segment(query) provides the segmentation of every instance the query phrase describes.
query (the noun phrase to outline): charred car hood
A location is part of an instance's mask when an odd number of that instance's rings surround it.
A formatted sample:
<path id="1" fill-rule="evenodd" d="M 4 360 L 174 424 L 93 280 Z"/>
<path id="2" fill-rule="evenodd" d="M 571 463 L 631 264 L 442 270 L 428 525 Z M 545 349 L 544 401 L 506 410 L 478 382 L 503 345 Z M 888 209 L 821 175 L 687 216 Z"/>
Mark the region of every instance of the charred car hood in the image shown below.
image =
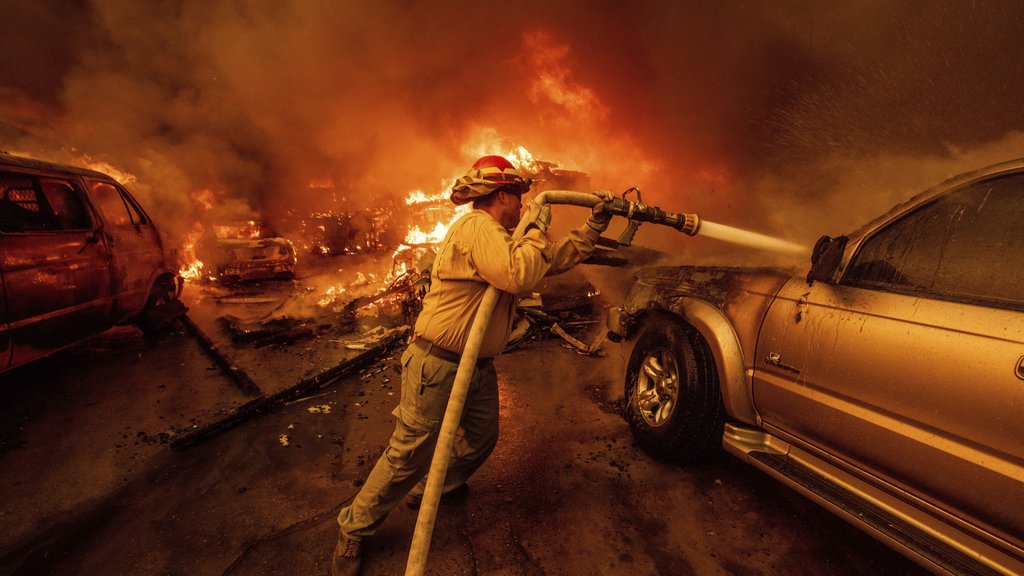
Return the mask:
<path id="1" fill-rule="evenodd" d="M 781 268 L 718 267 L 708 266 L 663 266 L 643 269 L 636 275 L 636 282 L 625 303 L 626 309 L 632 311 L 646 307 L 650 301 L 665 303 L 669 300 L 684 296 L 699 298 L 721 309 L 746 295 L 773 296 L 795 271 Z"/>
<path id="2" fill-rule="evenodd" d="M 271 238 L 267 239 L 242 240 L 228 239 L 218 240 L 216 244 L 220 249 L 238 259 L 259 259 L 274 260 L 289 259 L 291 255 L 291 244 L 288 240 L 281 238 Z M 279 250 L 286 247 L 286 251 Z"/>

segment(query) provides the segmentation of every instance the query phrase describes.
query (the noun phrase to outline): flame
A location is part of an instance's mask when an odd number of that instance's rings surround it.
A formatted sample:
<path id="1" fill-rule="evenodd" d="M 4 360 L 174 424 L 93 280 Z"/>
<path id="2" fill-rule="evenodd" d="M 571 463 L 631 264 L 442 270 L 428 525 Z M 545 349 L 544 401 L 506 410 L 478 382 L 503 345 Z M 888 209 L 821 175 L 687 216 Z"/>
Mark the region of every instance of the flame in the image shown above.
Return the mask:
<path id="1" fill-rule="evenodd" d="M 104 161 L 94 161 L 87 155 L 82 155 L 77 159 L 77 163 L 84 165 L 86 168 L 107 174 L 113 178 L 119 183 L 125 186 L 131 186 L 137 182 L 136 176 L 132 174 L 118 169 L 109 163 Z"/>
<path id="2" fill-rule="evenodd" d="M 198 259 L 195 252 L 195 245 L 201 237 L 204 231 L 203 225 L 197 222 L 193 226 L 192 231 L 186 233 L 182 248 L 180 252 L 180 256 L 182 263 L 179 269 L 179 275 L 186 280 L 194 280 L 200 278 L 204 267 L 203 262 Z"/>
<path id="3" fill-rule="evenodd" d="M 463 215 L 467 213 L 472 209 L 470 205 L 463 205 L 452 208 L 449 218 L 445 221 L 440 221 L 436 222 L 432 230 L 425 232 L 417 225 L 410 228 L 407 232 L 404 241 L 405 245 L 411 245 L 434 244 L 442 241 L 446 235 L 449 228 Z"/>
<path id="4" fill-rule="evenodd" d="M 431 228 L 429 223 L 423 226 L 416 224 L 409 228 L 404 239 L 404 244 L 409 246 L 440 243 L 445 237 L 449 228 L 463 215 L 473 210 L 470 205 L 455 206 L 449 202 L 449 193 L 450 185 L 460 174 L 448 179 L 449 184 L 433 195 L 429 195 L 421 190 L 412 190 L 405 199 L 405 204 L 409 206 L 425 208 L 432 203 L 440 214 L 435 217 Z M 513 147 L 503 155 L 519 168 L 532 168 L 537 164 L 534 156 L 522 144 Z M 480 155 L 487 155 L 487 151 L 496 148 L 492 141 L 491 145 L 482 146 L 483 151 Z M 421 209 L 421 213 L 426 211 Z"/>
<path id="5" fill-rule="evenodd" d="M 204 263 L 198 259 L 194 259 L 188 265 L 183 265 L 179 271 L 179 276 L 186 280 L 195 280 L 201 278 Z"/>
<path id="6" fill-rule="evenodd" d="M 519 169 L 532 169 L 536 167 L 536 160 L 533 155 L 524 147 L 520 145 L 514 147 L 510 152 L 505 155 L 508 160 Z"/>
<path id="7" fill-rule="evenodd" d="M 450 190 L 459 173 L 444 181 L 436 192 L 430 193 L 421 189 L 410 190 L 399 206 L 404 203 L 408 214 L 416 221 L 408 227 L 401 242 L 392 253 L 390 270 L 379 274 L 358 272 L 355 278 L 345 283 L 330 286 L 319 296 L 318 303 L 321 307 L 335 306 L 343 294 L 347 299 L 362 293 L 367 289 L 381 290 L 416 266 L 418 258 L 429 249 L 429 245 L 441 242 L 454 222 L 473 209 L 471 205 L 456 206 L 450 202 Z M 535 169 L 537 160 L 525 146 L 517 145 L 512 147 L 503 155 L 520 168 Z M 496 132 L 489 132 L 485 141 L 480 141 L 480 151 L 462 150 L 468 157 L 477 152 L 480 156 L 491 154 L 503 148 Z M 375 215 L 382 229 L 395 224 L 396 216 L 393 212 L 385 211 Z M 326 255 L 331 250 L 322 246 L 310 246 Z M 361 246 L 353 246 L 345 251 L 361 252 Z M 319 228 L 320 232 L 325 232 L 323 225 L 311 225 L 310 229 Z M 313 214 L 314 217 L 325 217 L 331 214 Z M 374 250 L 383 246 L 375 245 Z"/>
<path id="8" fill-rule="evenodd" d="M 405 205 L 410 205 L 427 202 L 434 200 L 436 198 L 428 196 L 420 190 L 413 190 L 405 200 Z"/>
<path id="9" fill-rule="evenodd" d="M 347 291 L 346 286 L 338 284 L 340 285 L 328 287 L 323 296 L 318 300 L 318 304 L 322 307 L 327 307 L 334 303 L 336 299 Z"/>

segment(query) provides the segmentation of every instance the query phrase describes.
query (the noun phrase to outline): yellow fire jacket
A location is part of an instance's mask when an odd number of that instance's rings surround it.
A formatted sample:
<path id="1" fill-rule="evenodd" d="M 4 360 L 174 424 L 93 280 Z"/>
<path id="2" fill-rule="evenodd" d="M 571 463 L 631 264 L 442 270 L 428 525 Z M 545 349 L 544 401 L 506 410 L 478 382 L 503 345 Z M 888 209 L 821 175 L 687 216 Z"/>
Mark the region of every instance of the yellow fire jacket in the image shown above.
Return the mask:
<path id="1" fill-rule="evenodd" d="M 479 358 L 490 358 L 500 353 L 505 347 L 511 331 L 517 295 L 530 292 L 544 276 L 562 273 L 592 254 L 600 233 L 585 224 L 556 242 L 550 242 L 543 232 L 533 227 L 518 242 L 489 214 L 481 210 L 474 210 L 456 221 L 449 230 L 434 261 L 430 288 L 423 301 L 423 308 L 414 327 L 415 336 L 424 338 L 445 349 L 462 354 L 477 310 L 489 284 L 501 290 L 498 302 L 482 344 Z"/>

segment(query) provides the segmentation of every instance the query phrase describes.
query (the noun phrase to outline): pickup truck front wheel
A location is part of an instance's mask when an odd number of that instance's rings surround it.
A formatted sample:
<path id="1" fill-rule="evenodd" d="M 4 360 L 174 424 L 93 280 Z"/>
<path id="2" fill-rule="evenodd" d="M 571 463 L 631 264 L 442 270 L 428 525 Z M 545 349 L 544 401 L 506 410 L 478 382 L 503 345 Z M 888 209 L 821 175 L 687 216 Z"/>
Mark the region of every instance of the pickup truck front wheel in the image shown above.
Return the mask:
<path id="1" fill-rule="evenodd" d="M 724 410 L 713 357 L 699 333 L 664 315 L 659 315 L 648 320 L 640 331 L 628 367 L 625 386 L 626 394 L 626 417 L 637 441 L 644 450 L 657 457 L 682 462 L 698 460 L 716 451 L 721 443 L 724 421 Z"/>

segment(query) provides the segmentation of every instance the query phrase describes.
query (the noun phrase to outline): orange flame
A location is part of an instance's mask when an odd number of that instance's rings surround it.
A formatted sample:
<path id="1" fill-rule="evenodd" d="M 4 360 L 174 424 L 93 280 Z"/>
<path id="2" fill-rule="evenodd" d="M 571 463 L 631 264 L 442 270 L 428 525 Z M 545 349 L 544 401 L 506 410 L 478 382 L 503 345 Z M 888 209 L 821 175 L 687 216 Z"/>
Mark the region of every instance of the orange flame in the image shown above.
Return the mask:
<path id="1" fill-rule="evenodd" d="M 201 237 L 204 231 L 203 225 L 197 222 L 193 226 L 192 231 L 186 234 L 180 254 L 182 263 L 179 269 L 179 275 L 186 280 L 194 280 L 200 278 L 204 267 L 203 262 L 198 259 L 195 252 L 195 245 Z"/>
<path id="2" fill-rule="evenodd" d="M 109 163 L 102 161 L 94 161 L 87 155 L 83 155 L 79 157 L 77 162 L 89 169 L 104 173 L 112 177 L 119 183 L 126 186 L 130 186 L 136 183 L 137 179 L 135 175 L 118 169 Z"/>

